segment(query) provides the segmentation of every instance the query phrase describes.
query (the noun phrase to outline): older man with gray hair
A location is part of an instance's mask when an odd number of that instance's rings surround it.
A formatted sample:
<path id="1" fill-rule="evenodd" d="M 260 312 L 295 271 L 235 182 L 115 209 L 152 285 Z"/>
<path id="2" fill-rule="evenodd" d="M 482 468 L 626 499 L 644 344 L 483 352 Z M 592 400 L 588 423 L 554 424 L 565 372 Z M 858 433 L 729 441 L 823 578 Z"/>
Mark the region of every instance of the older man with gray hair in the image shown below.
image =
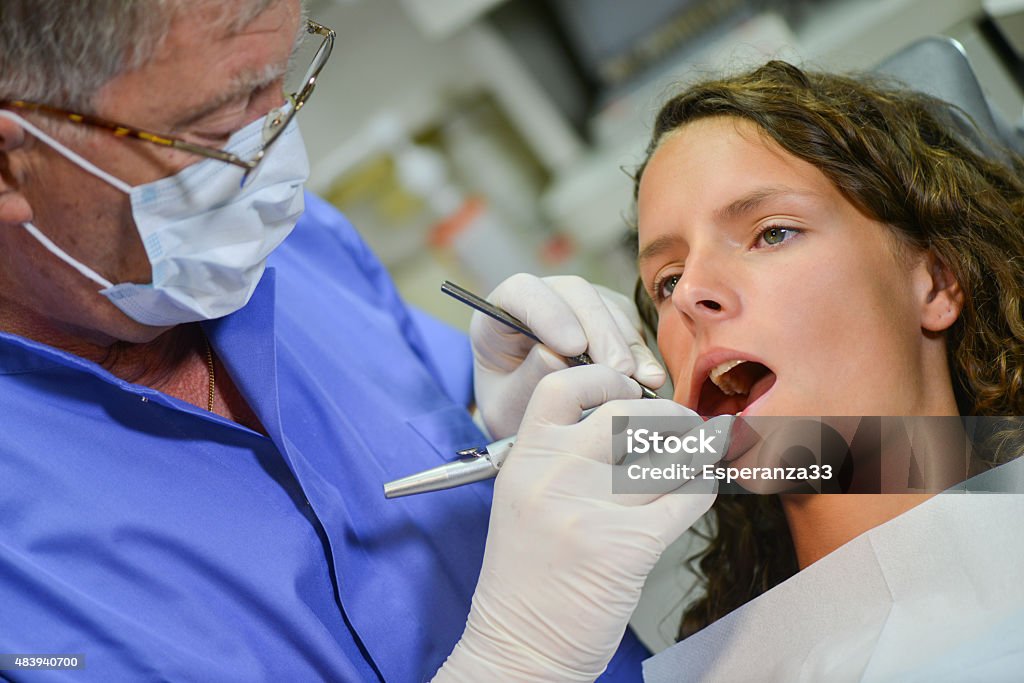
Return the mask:
<path id="1" fill-rule="evenodd" d="M 0 669 L 13 678 L 8 656 L 71 653 L 83 658 L 68 680 L 423 680 L 436 672 L 462 634 L 483 555 L 491 490 L 483 484 L 430 497 L 385 501 L 380 483 L 432 465 L 485 438 L 470 418 L 473 358 L 467 338 L 404 306 L 385 272 L 341 216 L 302 189 L 309 170 L 294 115 L 308 99 L 333 47 L 334 32 L 305 18 L 299 0 L 5 0 L 0 6 L 0 513 Z M 640 396 L 628 373 L 651 385 L 664 380 L 630 321 L 583 281 L 519 277 L 496 296 L 531 323 L 547 344 L 543 347 L 481 319 L 474 323 L 479 406 L 496 437 L 516 428 L 538 381 L 584 350 L 618 372 L 593 367 L 574 375 L 595 401 Z M 617 601 L 616 623 L 596 640 L 520 636 L 536 626 L 563 633 L 558 618 L 577 624 L 610 610 L 598 602 L 545 619 L 526 605 L 490 607 L 486 631 L 445 669 L 453 676 L 506 678 L 593 678 L 604 668 L 628 618 L 630 598 Z M 636 680 L 643 649 L 629 633 L 603 680 Z M 283 92 L 293 51 L 300 42 L 311 46 L 295 88 Z M 493 562 L 550 571 L 550 558 L 537 551 Z M 513 638 L 492 630 L 496 613 L 523 610 Z M 638 592 L 643 573 L 619 557 L 613 564 Z M 543 649 L 555 641 L 587 653 L 583 661 Z M 564 418 L 567 430 L 584 429 L 575 403 Z M 558 579 L 570 587 L 602 584 L 601 576 L 573 582 L 571 572 Z M 501 642 L 503 664 L 488 656 L 489 643 Z M 551 383 L 548 398 L 566 388 Z M 600 587 L 614 597 L 616 582 Z M 521 658 L 526 641 L 538 646 Z M 641 538 L 662 542 L 650 529 Z"/>

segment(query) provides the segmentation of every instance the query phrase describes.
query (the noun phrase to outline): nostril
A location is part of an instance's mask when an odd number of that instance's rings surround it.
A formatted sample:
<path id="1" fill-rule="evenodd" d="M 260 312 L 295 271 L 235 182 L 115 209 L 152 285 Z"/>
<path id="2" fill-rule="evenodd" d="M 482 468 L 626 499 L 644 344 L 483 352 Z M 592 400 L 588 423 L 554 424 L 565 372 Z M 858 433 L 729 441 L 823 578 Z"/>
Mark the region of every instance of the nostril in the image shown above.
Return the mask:
<path id="1" fill-rule="evenodd" d="M 721 310 L 721 305 L 716 302 L 712 300 L 701 300 L 697 302 L 698 306 L 704 307 L 714 311 L 718 311 Z"/>

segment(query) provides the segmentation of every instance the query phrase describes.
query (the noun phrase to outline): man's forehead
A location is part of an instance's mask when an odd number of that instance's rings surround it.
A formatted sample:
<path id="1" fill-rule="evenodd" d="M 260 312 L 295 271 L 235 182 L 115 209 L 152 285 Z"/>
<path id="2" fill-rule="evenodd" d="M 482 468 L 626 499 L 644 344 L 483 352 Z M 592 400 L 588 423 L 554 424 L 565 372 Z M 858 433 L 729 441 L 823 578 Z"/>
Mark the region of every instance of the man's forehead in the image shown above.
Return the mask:
<path id="1" fill-rule="evenodd" d="M 268 14 L 273 15 L 277 9 L 288 10 L 294 5 L 293 13 L 301 11 L 301 7 L 293 0 L 223 0 L 216 2 L 205 0 L 182 0 L 175 8 L 169 20 L 173 23 L 180 21 L 192 21 L 198 26 L 207 30 L 210 37 L 218 36 L 227 37 L 246 31 L 252 23 Z"/>
<path id="2" fill-rule="evenodd" d="M 301 6 L 297 0 L 237 0 L 213 3 L 196 0 L 190 0 L 174 13 L 162 51 L 164 59 L 175 54 L 179 48 L 193 49 L 207 44 L 228 43 L 254 35 L 268 36 L 293 34 L 301 19 Z"/>
<path id="3" fill-rule="evenodd" d="M 301 23 L 301 8 L 298 0 L 237 0 L 223 3 L 189 2 L 178 10 L 165 39 L 150 62 L 139 69 L 117 77 L 101 90 L 100 101 L 109 115 L 145 127 L 166 125 L 172 117 L 176 120 L 186 111 L 206 106 L 231 94 L 232 90 L 258 85 L 257 81 L 280 75 L 287 67 Z"/>

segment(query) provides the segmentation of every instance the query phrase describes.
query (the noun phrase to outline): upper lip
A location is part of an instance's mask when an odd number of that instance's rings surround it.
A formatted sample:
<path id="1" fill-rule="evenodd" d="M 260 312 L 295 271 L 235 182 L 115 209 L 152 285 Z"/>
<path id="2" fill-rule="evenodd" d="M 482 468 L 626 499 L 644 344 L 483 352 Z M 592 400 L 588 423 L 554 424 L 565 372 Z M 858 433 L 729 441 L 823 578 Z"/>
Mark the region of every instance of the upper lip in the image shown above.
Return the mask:
<path id="1" fill-rule="evenodd" d="M 685 404 L 696 410 L 704 383 L 709 377 L 711 370 L 722 363 L 732 360 L 752 361 L 767 366 L 762 359 L 749 353 L 726 348 L 712 348 L 702 354 L 696 359 L 691 376 L 688 398 Z"/>

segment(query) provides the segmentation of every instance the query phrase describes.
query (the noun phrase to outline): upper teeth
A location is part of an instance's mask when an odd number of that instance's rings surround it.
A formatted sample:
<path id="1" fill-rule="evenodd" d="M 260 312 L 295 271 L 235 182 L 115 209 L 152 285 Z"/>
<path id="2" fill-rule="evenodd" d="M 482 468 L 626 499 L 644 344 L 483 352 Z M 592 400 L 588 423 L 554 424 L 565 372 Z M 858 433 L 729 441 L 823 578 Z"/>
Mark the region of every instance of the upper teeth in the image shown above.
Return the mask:
<path id="1" fill-rule="evenodd" d="M 749 388 L 732 376 L 728 374 L 732 369 L 747 361 L 741 360 L 731 360 L 722 363 L 712 369 L 709 376 L 712 382 L 717 386 L 727 395 L 746 394 Z"/>

